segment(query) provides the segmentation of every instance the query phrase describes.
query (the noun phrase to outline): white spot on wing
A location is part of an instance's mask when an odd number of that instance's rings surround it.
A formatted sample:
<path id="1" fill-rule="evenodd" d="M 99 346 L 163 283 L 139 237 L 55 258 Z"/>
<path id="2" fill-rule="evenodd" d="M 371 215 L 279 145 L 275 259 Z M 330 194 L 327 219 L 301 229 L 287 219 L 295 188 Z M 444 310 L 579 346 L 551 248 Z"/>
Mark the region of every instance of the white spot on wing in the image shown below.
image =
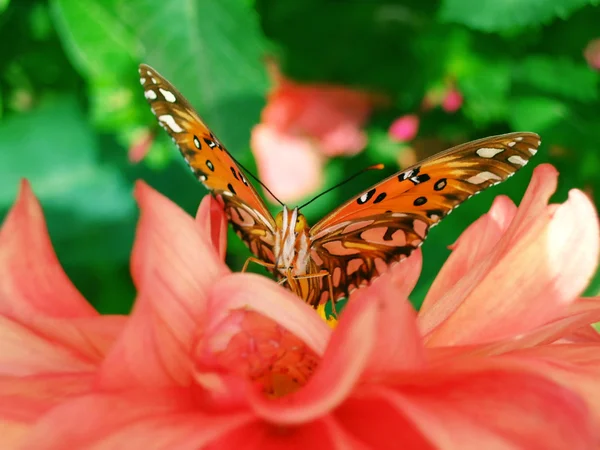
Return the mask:
<path id="1" fill-rule="evenodd" d="M 511 163 L 519 165 L 524 166 L 528 161 L 517 155 L 514 155 L 510 157 L 509 156 L 508 161 L 511 162 Z"/>
<path id="2" fill-rule="evenodd" d="M 472 184 L 480 184 L 486 181 L 493 180 L 501 180 L 501 177 L 491 172 L 487 171 L 483 171 L 465 180 L 468 182 Z"/>
<path id="3" fill-rule="evenodd" d="M 476 151 L 476 152 L 478 156 L 485 158 L 492 158 L 499 153 L 503 152 L 504 150 L 500 148 L 481 148 Z"/>
<path id="4" fill-rule="evenodd" d="M 140 84 L 143 85 L 146 81 L 146 79 L 142 77 L 141 79 L 140 77 Z"/>
<path id="5" fill-rule="evenodd" d="M 154 100 L 157 98 L 157 94 L 152 90 L 146 90 L 144 94 L 147 99 Z"/>
<path id="6" fill-rule="evenodd" d="M 169 91 L 161 88 L 159 88 L 159 90 L 167 102 L 173 103 L 176 101 L 176 97 Z"/>
<path id="7" fill-rule="evenodd" d="M 171 130 L 176 133 L 180 133 L 184 130 L 177 124 L 172 116 L 167 114 L 168 115 L 162 115 L 158 117 L 158 120 L 165 123 L 167 125 L 168 125 Z"/>
<path id="8" fill-rule="evenodd" d="M 528 149 L 531 154 L 534 155 L 536 154 L 538 150 L 534 148 L 530 148 Z"/>

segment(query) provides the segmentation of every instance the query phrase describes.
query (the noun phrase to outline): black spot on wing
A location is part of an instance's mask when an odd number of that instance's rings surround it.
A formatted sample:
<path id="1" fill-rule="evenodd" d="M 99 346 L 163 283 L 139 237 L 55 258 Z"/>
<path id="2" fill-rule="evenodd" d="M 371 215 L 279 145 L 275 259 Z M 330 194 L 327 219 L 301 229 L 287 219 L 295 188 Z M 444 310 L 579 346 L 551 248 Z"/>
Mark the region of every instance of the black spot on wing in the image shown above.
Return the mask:
<path id="1" fill-rule="evenodd" d="M 213 163 L 209 160 L 207 160 L 206 163 L 207 166 L 213 173 L 215 169 Z"/>
<path id="2" fill-rule="evenodd" d="M 399 181 L 403 181 L 417 176 L 420 172 L 420 166 L 405 172 L 400 173 L 398 176 Z"/>
<path id="3" fill-rule="evenodd" d="M 415 205 L 413 206 L 421 206 L 428 202 L 426 197 L 418 197 L 418 198 L 414 200 L 413 204 Z"/>
<path id="4" fill-rule="evenodd" d="M 434 190 L 439 191 L 443 190 L 446 187 L 447 183 L 447 179 L 445 178 L 443 178 L 439 180 L 434 184 Z"/>
<path id="5" fill-rule="evenodd" d="M 236 192 L 231 183 L 230 182 L 227 186 L 229 190 L 232 194 L 236 195 Z"/>
<path id="6" fill-rule="evenodd" d="M 379 194 L 373 202 L 375 204 L 379 203 L 385 199 L 387 194 L 384 192 L 383 192 Z"/>
<path id="7" fill-rule="evenodd" d="M 235 169 L 234 167 L 230 167 L 230 169 L 232 173 L 232 174 L 236 180 L 239 180 Z"/>
<path id="8" fill-rule="evenodd" d="M 357 203 L 361 205 L 364 204 L 372 198 L 376 191 L 376 189 L 374 188 L 369 191 L 361 196 L 357 199 Z"/>

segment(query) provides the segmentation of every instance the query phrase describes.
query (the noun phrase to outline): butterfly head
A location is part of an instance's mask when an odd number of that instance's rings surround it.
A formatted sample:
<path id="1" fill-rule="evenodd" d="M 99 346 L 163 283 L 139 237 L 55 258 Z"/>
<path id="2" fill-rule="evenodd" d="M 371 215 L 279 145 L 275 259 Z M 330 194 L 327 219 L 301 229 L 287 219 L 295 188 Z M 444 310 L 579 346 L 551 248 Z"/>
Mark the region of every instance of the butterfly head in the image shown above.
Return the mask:
<path id="1" fill-rule="evenodd" d="M 296 275 L 305 274 L 309 252 L 309 237 L 308 232 L 309 228 L 305 216 L 300 213 L 297 207 L 291 210 L 284 206 L 282 211 L 278 213 L 275 219 L 277 229 L 274 249 L 275 259 L 275 263 L 280 270 L 285 271 L 291 268 Z"/>

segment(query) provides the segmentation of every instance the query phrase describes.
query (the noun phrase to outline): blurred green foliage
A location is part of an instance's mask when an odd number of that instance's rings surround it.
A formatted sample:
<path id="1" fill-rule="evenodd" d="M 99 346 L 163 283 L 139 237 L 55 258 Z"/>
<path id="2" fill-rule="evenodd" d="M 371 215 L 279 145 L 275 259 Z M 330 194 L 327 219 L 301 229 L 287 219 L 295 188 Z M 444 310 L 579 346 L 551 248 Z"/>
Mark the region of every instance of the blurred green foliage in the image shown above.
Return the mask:
<path id="1" fill-rule="evenodd" d="M 562 201 L 571 187 L 583 188 L 597 199 L 600 186 L 600 131 L 599 74 L 587 66 L 582 52 L 589 41 L 600 36 L 599 0 L 444 0 L 437 2 L 373 0 L 367 1 L 314 0 L 292 1 L 270 0 L 89 0 L 82 2 L 67 0 L 0 0 L 0 39 L 3 43 L 0 66 L 0 215 L 4 215 L 14 200 L 20 178 L 28 177 L 43 205 L 58 256 L 79 289 L 102 312 L 127 312 L 135 296 L 129 275 L 128 263 L 138 211 L 131 195 L 135 179 L 144 179 L 192 214 L 205 192 L 189 173 L 165 133 L 160 130 L 147 158 L 135 166 L 128 161 L 127 149 L 144 130 L 158 128 L 139 87 L 137 64 L 143 61 L 155 67 L 182 91 L 241 163 L 255 169 L 249 149 L 250 129 L 258 122 L 269 86 L 263 57 L 275 55 L 287 76 L 300 81 L 337 83 L 385 93 L 392 99 L 391 107 L 376 114 L 367 127 L 370 140 L 366 151 L 353 158 L 336 158 L 328 163 L 326 186 L 367 165 L 384 161 L 392 173 L 402 146 L 392 143 L 385 134 L 393 118 L 418 110 L 425 93 L 453 81 L 464 96 L 464 106 L 452 115 L 437 109 L 421 113 L 420 139 L 452 144 L 512 130 L 535 131 L 543 136 L 543 148 L 533 163 L 508 182 L 473 199 L 433 230 L 425 245 L 425 266 L 413 300 L 418 304 L 449 252 L 446 247 L 474 220 L 489 208 L 493 197 L 503 192 L 518 201 L 527 185 L 533 166 L 548 160 L 559 168 L 562 180 L 555 200 Z M 357 193 L 386 174 L 367 174 L 342 191 L 333 192 L 306 209 L 311 224 L 346 198 L 348 190 Z M 230 241 L 230 263 L 238 270 L 248 253 L 235 236 Z M 588 291 L 598 293 L 598 279 Z"/>

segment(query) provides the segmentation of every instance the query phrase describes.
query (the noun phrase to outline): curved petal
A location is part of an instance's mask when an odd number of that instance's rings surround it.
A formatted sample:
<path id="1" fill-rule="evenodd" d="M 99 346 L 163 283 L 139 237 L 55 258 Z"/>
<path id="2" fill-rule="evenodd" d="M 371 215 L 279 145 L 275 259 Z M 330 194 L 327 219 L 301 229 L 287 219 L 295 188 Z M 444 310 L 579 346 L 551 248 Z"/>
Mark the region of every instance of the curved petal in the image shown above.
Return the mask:
<path id="1" fill-rule="evenodd" d="M 297 297 L 268 278 L 254 274 L 233 274 L 223 278 L 213 286 L 210 297 L 211 306 L 210 317 L 211 324 L 219 324 L 231 311 L 244 308 L 249 308 L 276 322 L 301 340 L 318 355 L 323 355 L 331 334 L 331 328 L 316 314 L 315 310 Z M 210 333 L 210 326 L 206 332 Z"/>
<path id="2" fill-rule="evenodd" d="M 212 414 L 196 409 L 190 398 L 187 390 L 158 390 L 143 390 L 114 394 L 98 394 L 86 396 L 67 402 L 54 409 L 41 419 L 28 434 L 23 448 L 47 449 L 84 448 L 106 449 L 123 448 L 166 449 L 194 449 L 203 448 L 211 442 L 234 429 L 251 422 L 253 418 L 249 413 L 241 412 L 233 414 Z"/>
<path id="3" fill-rule="evenodd" d="M 209 236 L 201 234 L 193 219 L 170 201 L 143 183 L 137 183 L 136 194 L 142 210 L 132 257 L 132 274 L 138 289 L 138 297 L 130 320 L 102 367 L 101 376 L 104 387 L 119 388 L 130 386 L 169 386 L 173 384 L 184 385 L 192 382 L 190 355 L 196 335 L 205 325 L 207 318 L 207 299 L 210 286 L 229 271 L 218 256 Z"/>
<path id="4" fill-rule="evenodd" d="M 210 195 L 206 195 L 201 202 L 196 215 L 196 220 L 200 227 L 201 234 L 210 236 L 212 244 L 216 250 L 221 260 L 224 260 L 226 251 L 227 241 L 227 219 L 223 208 L 216 199 Z"/>
<path id="5" fill-rule="evenodd" d="M 268 399 L 261 395 L 251 393 L 249 398 L 250 404 L 258 415 L 270 422 L 288 425 L 306 423 L 323 416 L 337 407 L 348 397 L 359 381 L 367 366 L 376 341 L 378 305 L 374 302 L 355 302 L 348 304 L 332 336 L 321 362 L 313 376 L 303 388 L 296 392 L 279 399 Z"/>
<path id="6" fill-rule="evenodd" d="M 571 305 L 566 313 L 552 321 L 508 339 L 478 347 L 478 353 L 490 355 L 505 353 L 512 350 L 523 349 L 545 344 L 565 341 L 577 337 L 584 342 L 600 342 L 600 334 L 589 325 L 600 321 L 600 299 L 581 298 Z M 589 330 L 585 330 L 586 325 Z"/>
<path id="7" fill-rule="evenodd" d="M 566 344 L 541 346 L 512 352 L 506 356 L 522 360 L 537 370 L 541 374 L 552 379 L 556 382 L 579 394 L 588 406 L 592 414 L 596 430 L 600 429 L 600 382 L 600 345 L 595 344 Z"/>
<path id="8" fill-rule="evenodd" d="M 428 345 L 451 345 L 489 342 L 524 333 L 559 317 L 586 287 L 595 270 L 598 259 L 600 233 L 594 208 L 589 199 L 580 191 L 572 190 L 567 202 L 555 208 L 551 205 L 535 219 L 528 219 L 528 229 L 523 229 L 520 236 L 511 237 L 509 229 L 505 238 L 514 241 L 509 247 L 505 242 L 499 242 L 499 248 L 507 247 L 500 255 L 494 252 L 489 258 L 500 257 L 474 285 L 468 287 L 464 300 L 452 315 L 428 335 Z M 469 277 L 465 277 L 459 283 L 463 289 Z M 452 289 L 451 294 L 456 296 L 462 289 Z"/>
<path id="9" fill-rule="evenodd" d="M 392 279 L 396 278 L 396 283 L 390 283 L 386 275 L 375 280 L 370 288 L 358 290 L 350 299 L 350 303 L 374 303 L 377 308 L 377 335 L 375 344 L 368 363 L 365 378 L 374 377 L 381 378 L 391 373 L 396 373 L 409 370 L 416 370 L 421 367 L 424 361 L 424 352 L 423 341 L 417 324 L 415 311 L 407 296 L 417 279 L 420 268 L 420 251 L 412 265 L 407 265 L 405 270 L 401 270 L 404 262 L 395 266 L 390 274 Z M 406 274 L 405 278 L 400 277 L 401 273 Z M 411 261 L 413 255 L 405 261 Z"/>
<path id="10" fill-rule="evenodd" d="M 456 311 L 474 288 L 501 257 L 505 249 L 509 248 L 515 236 L 520 237 L 523 230 L 527 229 L 529 224 L 539 218 L 543 211 L 548 208 L 547 204 L 550 197 L 556 189 L 558 172 L 550 164 L 544 164 L 539 166 L 534 170 L 532 178 L 517 213 L 503 236 L 491 250 L 486 257 L 480 259 L 478 264 L 469 271 L 465 273 L 463 277 L 447 285 L 448 289 L 441 297 L 435 291 L 430 298 L 428 294 L 427 304 L 424 311 L 419 313 L 419 324 L 424 335 L 428 335 L 445 320 Z"/>
<path id="11" fill-rule="evenodd" d="M 410 257 L 390 266 L 389 270 L 373 281 L 373 284 L 387 284 L 394 291 L 397 298 L 407 298 L 414 288 L 419 278 L 421 271 L 423 258 L 421 249 L 417 249 Z M 362 291 L 366 289 L 358 289 L 356 294 Z"/>
<path id="12" fill-rule="evenodd" d="M 465 360 L 461 365 L 446 364 L 443 370 L 435 369 L 420 373 L 418 377 L 411 377 L 404 382 L 400 380 L 393 390 L 376 387 L 372 389 L 376 392 L 432 441 L 434 448 L 451 449 L 503 449 L 526 448 L 554 449 L 575 448 L 593 448 L 597 437 L 588 409 L 579 396 L 546 378 L 518 365 L 488 362 L 481 360 Z"/>
<path id="13" fill-rule="evenodd" d="M 89 393 L 93 382 L 92 374 L 77 373 L 79 374 L 42 375 L 23 377 L 0 376 L 0 428 L 2 432 L 0 439 L 1 448 L 21 448 L 21 443 L 28 434 L 31 428 L 40 417 L 56 405 L 78 395 Z"/>
<path id="14" fill-rule="evenodd" d="M 7 216 L 0 230 L 0 308 L 0 314 L 23 318 L 38 315 L 69 318 L 76 317 L 90 317 L 99 315 L 75 288 L 62 269 L 52 247 L 41 208 L 27 181 L 23 179 L 17 200 Z"/>
<path id="15" fill-rule="evenodd" d="M 2 347 L 0 354 L 0 374 L 27 376 L 46 372 L 63 373 L 94 370 L 103 359 L 125 324 L 125 317 L 103 316 L 68 320 L 43 317 L 35 317 L 23 323 L 0 315 L 0 340 Z"/>
<path id="16" fill-rule="evenodd" d="M 494 201 L 489 212 L 481 217 L 467 228 L 452 247 L 453 251 L 434 280 L 419 311 L 420 320 L 425 324 L 430 320 L 426 316 L 434 304 L 441 298 L 464 276 L 479 265 L 484 258 L 489 254 L 507 229 L 516 214 L 517 209 L 513 202 L 506 196 L 498 196 Z M 435 320 L 439 322 L 447 317 L 441 316 Z M 449 308 L 446 313 L 452 313 Z"/>

